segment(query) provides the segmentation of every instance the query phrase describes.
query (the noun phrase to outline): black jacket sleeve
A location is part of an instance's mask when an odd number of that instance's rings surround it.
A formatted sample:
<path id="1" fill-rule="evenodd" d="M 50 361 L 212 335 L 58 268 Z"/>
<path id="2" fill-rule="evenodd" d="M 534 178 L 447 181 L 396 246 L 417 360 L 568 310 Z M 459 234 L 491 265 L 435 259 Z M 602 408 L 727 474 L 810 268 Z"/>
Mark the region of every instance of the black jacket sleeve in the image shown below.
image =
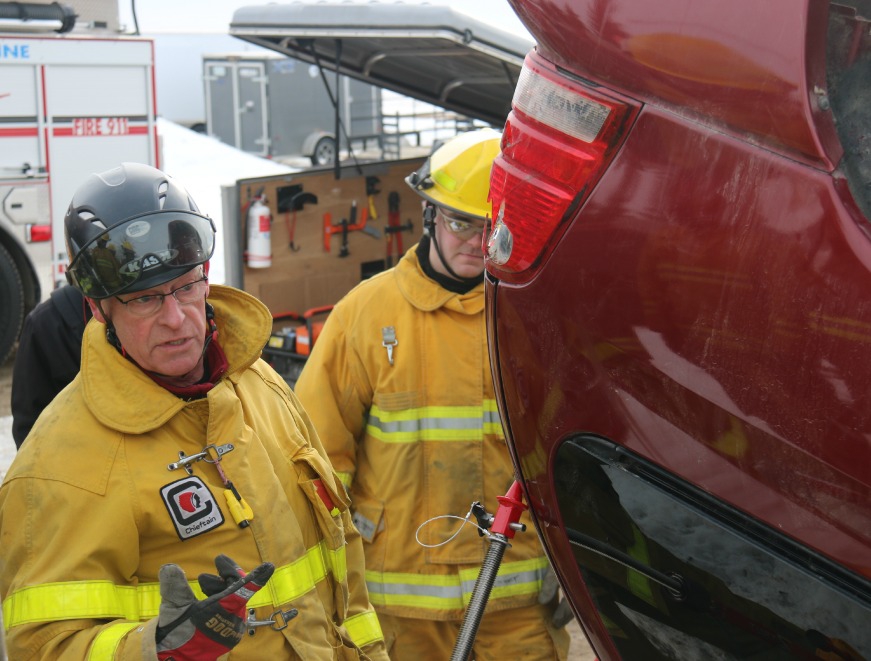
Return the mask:
<path id="1" fill-rule="evenodd" d="M 42 410 L 78 373 L 81 359 L 81 343 L 85 325 L 90 316 L 90 311 L 80 292 L 75 287 L 65 286 L 53 291 L 50 297 L 32 310 L 25 320 L 13 368 L 11 406 L 13 419 L 12 432 L 16 447 L 20 447 Z"/>

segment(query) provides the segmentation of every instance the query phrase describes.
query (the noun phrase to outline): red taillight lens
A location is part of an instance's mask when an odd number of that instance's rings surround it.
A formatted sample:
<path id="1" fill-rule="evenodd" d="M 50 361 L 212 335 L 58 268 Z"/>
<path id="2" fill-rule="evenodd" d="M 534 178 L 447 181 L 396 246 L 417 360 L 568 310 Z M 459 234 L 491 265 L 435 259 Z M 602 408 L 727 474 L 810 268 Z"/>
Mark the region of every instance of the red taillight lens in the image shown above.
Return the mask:
<path id="1" fill-rule="evenodd" d="M 33 243 L 50 241 L 52 236 L 52 230 L 51 225 L 35 224 L 28 224 L 26 227 L 26 242 Z"/>
<path id="2" fill-rule="evenodd" d="M 514 282 L 532 277 L 531 269 L 542 260 L 557 237 L 557 231 L 567 218 L 567 212 L 582 202 L 604 171 L 625 133 L 626 122 L 635 112 L 626 102 L 605 96 L 552 70 L 534 51 L 527 56 L 516 90 L 502 140 L 502 150 L 492 168 L 490 195 L 495 222 L 487 243 L 487 269 L 496 276 Z"/>

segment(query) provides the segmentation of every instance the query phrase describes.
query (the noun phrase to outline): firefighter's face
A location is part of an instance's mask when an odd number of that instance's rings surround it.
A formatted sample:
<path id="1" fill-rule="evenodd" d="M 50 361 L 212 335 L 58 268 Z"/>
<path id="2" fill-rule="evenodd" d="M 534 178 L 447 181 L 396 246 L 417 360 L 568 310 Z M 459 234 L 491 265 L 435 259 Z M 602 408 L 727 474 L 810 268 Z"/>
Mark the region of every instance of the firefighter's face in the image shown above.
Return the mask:
<path id="1" fill-rule="evenodd" d="M 203 279 L 202 267 L 196 267 L 188 273 L 156 287 L 123 296 L 119 300 L 113 297 L 101 301 L 102 309 L 114 325 L 117 336 L 127 354 L 143 369 L 164 377 L 172 384 L 180 386 L 190 385 L 199 381 L 203 374 L 203 348 L 208 326 L 205 310 L 205 299 L 209 292 L 208 281 Z M 182 297 L 190 302 L 180 302 L 176 296 L 166 295 L 158 309 L 150 315 L 144 317 L 134 313 L 122 302 L 145 296 L 168 294 L 182 288 L 189 288 Z M 97 320 L 106 322 L 99 308 L 92 301 L 91 306 Z M 193 291 L 198 292 L 199 296 L 192 296 Z"/>
<path id="2" fill-rule="evenodd" d="M 482 247 L 482 236 L 486 226 L 483 221 L 462 216 L 437 208 L 435 223 L 436 239 L 439 245 L 443 258 L 457 275 L 464 278 L 473 278 L 478 276 L 484 271 L 484 257 Z M 450 276 L 434 246 L 430 245 L 430 262 L 434 269 L 443 275 Z"/>

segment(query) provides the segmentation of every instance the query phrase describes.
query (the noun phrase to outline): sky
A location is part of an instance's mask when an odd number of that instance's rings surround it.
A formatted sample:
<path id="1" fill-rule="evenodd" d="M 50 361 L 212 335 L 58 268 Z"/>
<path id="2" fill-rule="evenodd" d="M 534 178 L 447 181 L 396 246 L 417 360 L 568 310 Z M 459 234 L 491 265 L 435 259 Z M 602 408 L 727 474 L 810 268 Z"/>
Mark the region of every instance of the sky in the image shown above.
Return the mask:
<path id="1" fill-rule="evenodd" d="M 140 33 L 147 33 L 173 31 L 180 32 L 218 32 L 227 33 L 235 9 L 245 6 L 267 4 L 264 0 L 247 2 L 243 0 L 138 0 L 119 0 L 120 20 L 132 31 L 134 23 L 131 7 L 135 4 Z M 491 26 L 532 39 L 506 0 L 405 0 L 401 3 L 391 0 L 385 0 L 379 4 L 404 4 L 411 5 L 422 4 L 447 5 L 476 19 L 488 22 Z M 350 0 L 352 4 L 375 4 L 370 0 Z"/>

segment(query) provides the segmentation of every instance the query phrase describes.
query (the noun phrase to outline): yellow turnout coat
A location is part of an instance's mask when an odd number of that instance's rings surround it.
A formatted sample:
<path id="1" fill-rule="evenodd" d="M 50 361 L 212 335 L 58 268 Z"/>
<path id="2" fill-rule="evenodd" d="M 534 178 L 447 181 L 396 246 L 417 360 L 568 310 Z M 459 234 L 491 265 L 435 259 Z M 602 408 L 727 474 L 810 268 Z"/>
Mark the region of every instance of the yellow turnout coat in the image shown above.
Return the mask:
<path id="1" fill-rule="evenodd" d="M 461 523 L 444 515 L 464 516 L 477 500 L 492 514 L 515 478 L 496 407 L 486 343 L 483 284 L 465 294 L 451 293 L 423 274 L 413 246 L 395 267 L 358 284 L 333 310 L 294 389 L 311 417 L 338 474 L 350 488 L 354 522 L 365 540 L 366 577 L 370 598 L 378 611 L 399 616 L 435 620 L 460 620 L 469 600 L 489 543 L 470 524 L 444 545 Z M 488 604 L 488 612 L 535 604 L 548 563 L 532 525 L 517 535 L 506 552 Z M 420 525 L 433 519 L 419 533 L 421 544 L 415 538 Z M 520 521 L 531 524 L 526 514 Z"/>
<path id="2" fill-rule="evenodd" d="M 380 628 L 365 589 L 361 541 L 351 522 L 346 499 L 310 422 L 284 381 L 258 357 L 272 326 L 268 310 L 251 296 L 234 289 L 213 285 L 210 297 L 229 369 L 204 398 L 187 402 L 161 387 L 107 343 L 103 325 L 91 320 L 83 340 L 82 371 L 41 415 L 0 488 L 0 594 L 10 659 L 155 659 L 154 627 L 159 605 L 158 569 L 167 562 L 179 564 L 201 598 L 195 578 L 201 573 L 215 573 L 214 557 L 224 552 L 248 571 L 266 560 L 276 565 L 275 575 L 251 600 L 258 620 L 269 620 L 275 611 L 296 608 L 298 613 L 281 632 L 265 626 L 241 640 L 228 659 L 362 659 L 352 640 L 374 658 L 386 659 Z M 202 460 L 171 470 L 168 465 L 211 444 L 234 446 L 221 457 L 222 470 L 253 511 L 249 527 L 239 527 L 229 512 L 224 484 L 215 465 Z"/>

